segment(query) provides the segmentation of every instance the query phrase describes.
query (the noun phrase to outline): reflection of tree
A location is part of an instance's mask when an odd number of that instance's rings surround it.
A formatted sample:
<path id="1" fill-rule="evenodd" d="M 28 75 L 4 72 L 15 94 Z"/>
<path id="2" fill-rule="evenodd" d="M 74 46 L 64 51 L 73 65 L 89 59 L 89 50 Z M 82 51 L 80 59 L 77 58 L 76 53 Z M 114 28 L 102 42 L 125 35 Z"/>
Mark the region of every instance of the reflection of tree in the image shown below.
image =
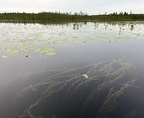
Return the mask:
<path id="1" fill-rule="evenodd" d="M 22 97 L 26 96 L 26 93 L 35 91 L 39 91 L 39 88 L 47 87 L 46 88 L 41 95 L 37 101 L 28 108 L 25 112 L 23 116 L 33 118 L 40 116 L 44 117 L 44 113 L 47 117 L 52 117 L 54 113 L 57 117 L 59 113 L 64 115 L 61 116 L 69 117 L 70 114 L 78 115 L 81 110 L 84 111 L 89 108 L 91 103 L 95 103 L 96 106 L 101 106 L 98 108 L 96 108 L 97 113 L 97 117 L 100 118 L 115 109 L 118 101 L 118 98 L 122 96 L 125 92 L 129 86 L 130 87 L 136 80 L 137 82 L 136 75 L 136 71 L 133 65 L 129 62 L 124 61 L 120 59 L 117 59 L 117 60 L 102 62 L 82 67 L 76 68 L 59 73 L 52 76 L 45 80 L 35 84 L 20 91 L 19 93 L 20 97 Z M 98 103 L 100 99 L 103 99 L 103 102 Z M 42 109 L 46 109 L 43 112 Z"/>
<path id="2" fill-rule="evenodd" d="M 50 24 L 44 25 L 32 24 L 28 25 L 20 24 L 5 24 L 1 26 L 0 37 L 1 35 L 0 46 L 0 51 L 4 52 L 3 58 L 7 58 L 9 56 L 14 56 L 26 53 L 34 52 L 40 54 L 40 56 L 53 55 L 55 55 L 57 50 L 57 45 L 66 46 L 72 45 L 76 43 L 77 42 L 85 43 L 89 43 L 94 41 L 107 42 L 116 42 L 119 40 L 124 40 L 139 39 L 139 37 L 143 37 L 143 29 L 141 28 L 141 33 L 138 25 L 142 25 L 139 27 L 144 27 L 142 23 L 138 24 L 139 23 L 135 24 L 131 22 L 116 22 L 112 21 L 114 22 L 97 23 L 99 22 L 90 23 L 86 23 L 82 22 L 77 23 L 57 24 L 54 25 Z"/>

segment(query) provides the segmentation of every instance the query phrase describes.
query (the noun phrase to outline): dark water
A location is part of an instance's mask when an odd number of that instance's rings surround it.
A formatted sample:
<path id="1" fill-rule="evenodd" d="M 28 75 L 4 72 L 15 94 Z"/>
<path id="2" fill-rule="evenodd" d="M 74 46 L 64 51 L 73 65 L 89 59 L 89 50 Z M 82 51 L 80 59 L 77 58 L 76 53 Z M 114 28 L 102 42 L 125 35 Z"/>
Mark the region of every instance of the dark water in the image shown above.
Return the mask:
<path id="1" fill-rule="evenodd" d="M 36 24 L 24 24 L 2 23 L 0 25 L 0 72 L 0 110 L 0 116 L 7 118 L 14 118 L 18 117 L 23 118 L 99 118 L 143 118 L 144 98 L 143 90 L 144 80 L 143 81 L 144 75 L 143 71 L 144 69 L 143 53 L 144 47 L 144 26 L 143 22 L 119 22 L 115 23 L 89 23 L 85 24 L 83 23 L 55 24 L 44 25 Z"/>

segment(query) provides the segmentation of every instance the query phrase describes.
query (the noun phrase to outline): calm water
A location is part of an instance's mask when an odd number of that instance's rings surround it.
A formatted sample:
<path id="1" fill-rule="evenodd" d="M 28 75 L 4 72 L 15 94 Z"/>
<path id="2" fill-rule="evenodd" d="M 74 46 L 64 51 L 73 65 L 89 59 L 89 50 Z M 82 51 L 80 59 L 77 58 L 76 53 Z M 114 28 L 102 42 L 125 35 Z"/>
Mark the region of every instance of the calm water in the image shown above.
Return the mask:
<path id="1" fill-rule="evenodd" d="M 7 100 L 3 100 L 2 98 L 11 97 L 10 93 L 7 86 L 11 86 L 11 89 L 16 88 L 14 84 L 10 84 L 14 81 L 20 80 L 25 81 L 29 76 L 30 78 L 31 85 L 26 85 L 16 91 L 16 95 L 22 90 L 27 87 L 37 83 L 31 82 L 31 81 L 35 81 L 35 77 L 39 79 L 39 81 L 43 81 L 43 78 L 47 78 L 60 72 L 70 70 L 68 69 L 83 67 L 87 66 L 91 64 L 107 62 L 113 69 L 116 65 L 110 64 L 115 60 L 122 60 L 120 61 L 116 61 L 116 63 L 124 64 L 129 66 L 124 66 L 125 71 L 134 67 L 136 75 L 132 80 L 133 73 L 129 73 L 128 75 L 124 76 L 128 81 L 121 80 L 114 84 L 109 84 L 107 85 L 109 92 L 104 89 L 102 92 L 107 92 L 107 94 L 102 94 L 99 107 L 92 105 L 91 109 L 86 108 L 86 114 L 84 115 L 79 114 L 81 112 L 76 113 L 77 110 L 72 113 L 72 109 L 75 109 L 74 105 L 66 114 L 78 114 L 74 116 L 63 115 L 63 110 L 59 114 L 56 109 L 52 107 L 50 111 L 50 115 L 49 117 L 44 109 L 40 114 L 31 113 L 37 116 L 56 118 L 64 117 L 75 118 L 85 117 L 88 118 L 90 113 L 92 118 L 103 118 L 116 117 L 118 118 L 117 114 L 125 102 L 129 102 L 132 106 L 128 105 L 119 113 L 121 118 L 131 118 L 132 116 L 136 116 L 140 118 L 144 117 L 142 111 L 144 107 L 144 102 L 142 98 L 144 98 L 143 90 L 144 68 L 144 57 L 143 53 L 144 47 L 144 22 L 128 22 L 106 23 L 92 23 L 90 22 L 85 24 L 83 23 L 55 24 L 49 24 L 45 25 L 39 24 L 28 24 L 0 23 L 0 76 L 0 83 L 1 93 L 3 105 L 4 111 L 0 112 L 0 116 L 4 116 L 13 118 L 22 114 L 24 110 L 22 110 L 17 113 L 16 114 L 17 110 L 10 112 L 10 115 L 6 115 L 5 111 L 9 112 L 10 108 L 13 108 L 15 103 L 12 100 L 9 104 L 11 105 L 8 109 L 5 105 L 7 104 Z M 122 104 L 119 104 L 112 110 L 106 111 L 101 113 L 102 110 L 107 97 L 110 93 L 114 85 L 116 91 L 123 92 L 123 97 L 119 98 L 120 94 L 113 98 L 119 101 Z M 130 81 L 131 79 L 131 84 L 127 85 L 131 87 L 126 87 L 127 94 L 124 95 L 125 91 L 119 91 L 124 88 L 119 86 Z M 89 78 L 90 75 L 86 74 L 85 70 L 77 70 L 76 73 L 81 73 L 82 77 Z M 66 73 L 61 76 L 68 76 L 68 74 L 71 79 L 71 73 Z M 23 85 L 23 82 L 19 82 L 15 85 L 19 86 Z M 60 74 L 55 81 L 62 79 Z M 50 98 L 45 98 L 47 102 L 51 102 Z M 33 102 L 23 108 L 27 109 Z M 114 77 L 112 75 L 113 81 L 119 74 Z M 55 71 L 51 74 L 47 71 Z M 95 85 L 88 85 L 91 86 L 98 86 L 97 84 Z M 122 70 L 120 74 L 121 74 L 125 72 Z M 48 108 L 46 106 L 40 109 Z M 129 108 L 135 106 L 135 108 L 131 109 Z M 95 90 L 91 88 L 91 92 Z M 95 116 L 91 114 L 95 112 Z M 85 95 L 90 97 L 90 94 Z M 130 64 L 134 66 L 129 67 Z M 67 104 L 71 105 L 71 102 L 66 104 Z M 7 93 L 5 96 L 5 90 Z M 60 97 L 59 93 L 57 97 Z M 123 110 L 129 110 L 126 112 Z M 105 80 L 103 82 L 99 81 L 102 84 Z M 90 69 L 88 67 L 88 72 Z M 131 99 L 131 102 L 128 100 Z M 105 65 L 103 64 L 101 67 Z M 86 90 L 90 88 L 88 87 Z M 47 94 L 50 92 L 46 92 Z"/>

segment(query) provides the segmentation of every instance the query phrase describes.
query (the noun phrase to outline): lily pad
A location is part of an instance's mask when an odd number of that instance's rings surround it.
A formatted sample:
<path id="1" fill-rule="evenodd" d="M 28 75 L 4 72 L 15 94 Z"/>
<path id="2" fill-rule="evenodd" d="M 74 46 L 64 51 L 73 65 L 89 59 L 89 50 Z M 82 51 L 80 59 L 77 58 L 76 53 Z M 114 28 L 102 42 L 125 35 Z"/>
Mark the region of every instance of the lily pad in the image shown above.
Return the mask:
<path id="1" fill-rule="evenodd" d="M 1 57 L 6 58 L 8 57 L 4 55 Z"/>
<path id="2" fill-rule="evenodd" d="M 28 52 L 29 52 L 33 49 L 21 49 L 21 51 Z"/>
<path id="3" fill-rule="evenodd" d="M 39 54 L 45 53 L 49 53 L 55 50 L 54 48 L 46 48 L 44 49 L 38 49 L 34 51 Z"/>
<path id="4" fill-rule="evenodd" d="M 46 55 L 53 56 L 51 55 L 56 55 L 56 52 L 48 52 L 50 53 L 46 53 Z"/>
<path id="5" fill-rule="evenodd" d="M 21 54 L 19 52 L 19 51 L 16 50 L 14 51 L 9 52 L 9 55 L 13 56 Z"/>

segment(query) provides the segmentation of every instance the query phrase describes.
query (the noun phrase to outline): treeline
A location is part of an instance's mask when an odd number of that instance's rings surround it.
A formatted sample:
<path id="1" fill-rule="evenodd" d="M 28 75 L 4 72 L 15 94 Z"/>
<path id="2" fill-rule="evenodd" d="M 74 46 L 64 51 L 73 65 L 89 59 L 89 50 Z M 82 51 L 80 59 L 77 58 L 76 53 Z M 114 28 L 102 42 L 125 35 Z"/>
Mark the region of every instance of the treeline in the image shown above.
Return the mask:
<path id="1" fill-rule="evenodd" d="M 31 21 L 31 22 L 35 21 L 52 22 L 70 21 L 129 21 L 144 20 L 144 14 L 136 14 L 124 12 L 120 12 L 120 13 L 115 12 L 110 14 L 106 14 L 105 12 L 105 14 L 97 15 L 89 15 L 86 13 L 81 12 L 79 13 L 73 13 L 75 14 L 69 13 L 52 12 L 48 12 L 32 13 L 28 13 L 22 12 L 24 13 L 15 12 L 17 13 L 0 13 L 0 20 L 3 21 L 9 21 L 7 22 L 15 20 L 22 22 L 27 21 Z"/>
<path id="2" fill-rule="evenodd" d="M 87 19 L 88 15 L 81 12 L 82 13 L 73 13 L 75 14 L 68 13 L 52 12 L 48 12 L 32 13 L 28 13 L 22 12 L 24 13 L 20 13 L 16 12 L 18 13 L 0 13 L 0 20 L 5 20 L 7 21 L 14 20 L 27 21 L 25 20 L 34 21 L 38 20 L 43 21 L 78 21 L 76 20 L 80 21 L 86 19 Z"/>
<path id="3" fill-rule="evenodd" d="M 106 19 L 111 20 L 115 20 L 118 21 L 116 20 L 122 21 L 120 20 L 127 21 L 143 21 L 144 19 L 144 14 L 133 14 L 131 11 L 130 13 L 126 12 L 121 12 L 119 13 L 115 12 L 107 15 L 106 14 L 102 16 Z"/>

